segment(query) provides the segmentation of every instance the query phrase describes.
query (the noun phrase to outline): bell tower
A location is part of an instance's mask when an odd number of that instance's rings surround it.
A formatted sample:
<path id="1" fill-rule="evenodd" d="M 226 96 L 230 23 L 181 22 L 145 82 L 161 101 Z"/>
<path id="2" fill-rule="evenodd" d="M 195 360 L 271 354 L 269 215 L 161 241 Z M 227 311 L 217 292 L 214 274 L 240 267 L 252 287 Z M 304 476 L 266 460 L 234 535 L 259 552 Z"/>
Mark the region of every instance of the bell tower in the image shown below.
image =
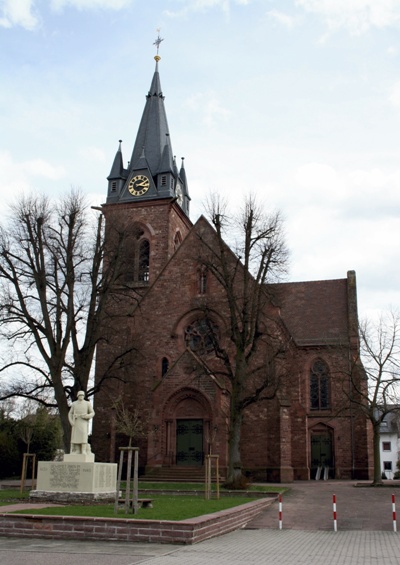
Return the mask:
<path id="1" fill-rule="evenodd" d="M 189 208 L 190 200 L 183 158 L 179 169 L 172 149 L 171 138 L 165 108 L 159 73 L 159 47 L 163 40 L 159 35 L 154 43 L 157 49 L 155 70 L 147 96 L 144 109 L 134 144 L 130 160 L 125 168 L 124 164 L 121 139 L 108 178 L 107 202 L 101 206 L 108 225 L 116 226 L 130 237 L 126 259 L 126 282 L 132 287 L 136 288 L 147 285 L 153 281 L 180 244 L 190 229 Z"/>
<path id="2" fill-rule="evenodd" d="M 107 204 L 139 202 L 163 199 L 177 199 L 178 204 L 186 216 L 189 216 L 189 206 L 190 200 L 183 158 L 179 171 L 173 153 L 159 74 L 159 62 L 161 58 L 158 53 L 160 45 L 163 40 L 159 35 L 154 43 L 158 49 L 155 57 L 156 67 L 146 100 L 145 106 L 128 166 L 125 168 L 123 163 L 121 140 L 108 178 L 108 185 Z"/>

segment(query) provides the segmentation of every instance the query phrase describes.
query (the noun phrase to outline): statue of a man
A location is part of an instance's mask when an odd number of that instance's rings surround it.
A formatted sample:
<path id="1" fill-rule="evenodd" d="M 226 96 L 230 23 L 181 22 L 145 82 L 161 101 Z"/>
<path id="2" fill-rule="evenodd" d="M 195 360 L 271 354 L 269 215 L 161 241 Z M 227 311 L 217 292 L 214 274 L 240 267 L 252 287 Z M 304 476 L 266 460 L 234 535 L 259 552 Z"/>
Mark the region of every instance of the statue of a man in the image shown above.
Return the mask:
<path id="1" fill-rule="evenodd" d="M 83 391 L 79 391 L 77 395 L 77 400 L 72 403 L 68 416 L 72 428 L 71 433 L 71 453 L 85 454 L 90 453 L 90 447 L 88 443 L 89 422 L 95 415 L 94 411 L 89 401 L 84 400 L 85 393 Z"/>

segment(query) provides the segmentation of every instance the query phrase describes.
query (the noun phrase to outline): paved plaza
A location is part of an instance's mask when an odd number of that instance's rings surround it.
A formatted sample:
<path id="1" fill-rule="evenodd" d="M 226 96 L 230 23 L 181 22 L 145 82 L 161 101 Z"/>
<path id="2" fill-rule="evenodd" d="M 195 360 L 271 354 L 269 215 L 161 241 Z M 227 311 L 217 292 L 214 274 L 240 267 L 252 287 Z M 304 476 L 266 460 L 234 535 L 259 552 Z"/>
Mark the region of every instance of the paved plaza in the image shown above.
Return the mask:
<path id="1" fill-rule="evenodd" d="M 378 489 L 356 487 L 350 482 L 296 482 L 283 500 L 283 530 L 278 529 L 277 503 L 273 505 L 241 530 L 191 546 L 180 546 L 155 544 L 100 542 L 81 542 L 33 539 L 0 538 L 0 565 L 130 565 L 141 563 L 152 565 L 206 565 L 210 564 L 251 565 L 255 564 L 304 565 L 374 565 L 380 562 L 390 565 L 398 565 L 400 561 L 400 533 L 393 532 L 391 493 L 398 495 L 400 505 L 400 489 L 395 485 Z M 336 494 L 338 530 L 333 532 L 332 504 L 332 494 Z"/>
<path id="2" fill-rule="evenodd" d="M 400 535 L 392 532 L 365 532 L 359 531 L 341 532 L 288 530 L 241 530 L 191 546 L 178 546 L 154 544 L 133 544 L 105 542 L 63 542 L 59 541 L 0 538 L 0 565 L 130 565 L 142 563 L 150 565 L 206 565 L 210 564 L 249 565 L 269 564 L 290 565 L 370 565 L 380 563 L 387 565 L 398 565 L 400 561 Z"/>

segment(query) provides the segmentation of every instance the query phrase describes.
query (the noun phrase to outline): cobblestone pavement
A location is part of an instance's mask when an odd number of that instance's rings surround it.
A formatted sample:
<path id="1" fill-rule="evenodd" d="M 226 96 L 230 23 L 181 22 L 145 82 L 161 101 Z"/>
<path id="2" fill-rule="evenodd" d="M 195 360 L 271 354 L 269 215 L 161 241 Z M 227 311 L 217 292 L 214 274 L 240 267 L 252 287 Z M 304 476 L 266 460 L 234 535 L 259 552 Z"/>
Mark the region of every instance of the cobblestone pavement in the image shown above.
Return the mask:
<path id="1" fill-rule="evenodd" d="M 248 565 L 295 565 L 338 565 L 375 565 L 380 562 L 390 565 L 398 565 L 400 561 L 400 533 L 393 532 L 391 497 L 392 492 L 396 494 L 400 505 L 400 488 L 395 485 L 381 488 L 359 487 L 350 482 L 300 482 L 290 485 L 291 491 L 283 496 L 283 531 L 278 529 L 278 508 L 276 503 L 241 530 L 191 546 L 180 546 L 156 544 L 101 542 L 79 542 L 55 540 L 0 538 L 0 565 L 132 565 L 142 563 L 149 565 L 207 565 L 211 564 Z M 336 494 L 338 532 L 333 531 L 332 494 Z"/>
<path id="2" fill-rule="evenodd" d="M 95 542 L 65 542 L 54 540 L 0 539 L 0 565 L 132 565 L 136 564 L 155 565 L 263 565 L 298 565 L 375 565 L 382 562 L 386 565 L 398 565 L 400 560 L 400 535 L 392 532 L 353 531 L 341 532 L 286 530 L 241 530 L 209 540 L 193 546 L 179 546 L 152 544 L 138 544 Z"/>

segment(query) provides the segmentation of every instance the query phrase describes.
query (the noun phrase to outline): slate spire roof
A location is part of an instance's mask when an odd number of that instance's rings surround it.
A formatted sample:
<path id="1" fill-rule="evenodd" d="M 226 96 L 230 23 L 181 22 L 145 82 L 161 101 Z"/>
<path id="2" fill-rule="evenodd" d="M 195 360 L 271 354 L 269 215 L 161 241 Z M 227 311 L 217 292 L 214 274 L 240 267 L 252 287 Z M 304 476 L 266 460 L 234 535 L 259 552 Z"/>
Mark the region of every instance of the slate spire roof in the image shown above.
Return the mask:
<path id="1" fill-rule="evenodd" d="M 186 175 L 183 164 L 179 172 L 173 153 L 159 72 L 159 60 L 158 49 L 162 40 L 159 36 L 155 43 L 157 50 L 155 70 L 147 96 L 145 105 L 130 160 L 124 169 L 120 142 L 108 179 L 108 190 L 107 203 L 121 203 L 148 200 L 167 199 L 176 201 L 188 217 L 190 199 Z M 146 179 L 147 189 L 138 192 L 134 190 L 135 185 L 141 179 Z"/>
<path id="2" fill-rule="evenodd" d="M 113 164 L 109 175 L 107 178 L 109 180 L 123 178 L 124 174 L 123 160 L 121 146 L 122 140 L 119 140 L 119 146 L 115 156 Z"/>
<path id="3" fill-rule="evenodd" d="M 143 155 L 143 153 L 153 178 L 160 173 L 169 172 L 173 172 L 173 156 L 166 113 L 158 68 L 159 57 L 156 57 L 156 67 L 149 91 L 146 97 L 146 102 L 136 139 L 131 158 L 129 169 L 132 170 L 139 169 L 141 165 L 140 160 Z"/>

